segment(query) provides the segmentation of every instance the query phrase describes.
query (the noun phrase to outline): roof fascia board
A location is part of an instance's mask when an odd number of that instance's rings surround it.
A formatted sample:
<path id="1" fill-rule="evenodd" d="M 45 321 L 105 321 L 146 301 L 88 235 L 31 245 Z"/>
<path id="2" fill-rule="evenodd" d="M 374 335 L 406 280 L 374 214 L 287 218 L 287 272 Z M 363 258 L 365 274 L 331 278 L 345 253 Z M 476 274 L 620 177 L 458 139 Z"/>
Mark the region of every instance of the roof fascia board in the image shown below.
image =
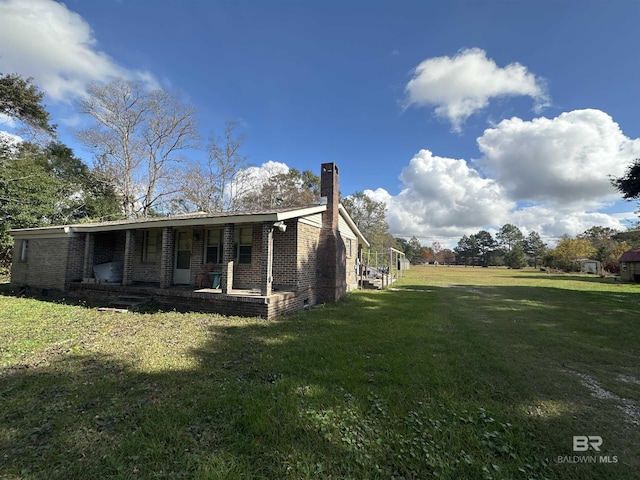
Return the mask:
<path id="1" fill-rule="evenodd" d="M 15 229 L 9 230 L 9 234 L 16 239 L 43 238 L 62 238 L 75 236 L 74 233 L 69 226 L 62 226 L 58 227 L 46 227 L 22 229 Z"/>
<path id="2" fill-rule="evenodd" d="M 42 227 L 30 229 L 16 229 L 9 232 L 13 236 L 20 235 L 21 237 L 50 235 L 59 236 L 75 233 L 91 233 L 135 229 L 147 229 L 171 227 L 181 228 L 193 226 L 214 226 L 218 225 L 248 223 L 275 222 L 317 214 L 327 210 L 325 204 L 282 212 L 261 213 L 253 214 L 241 214 L 225 216 L 186 218 L 176 218 L 170 217 L 139 221 L 126 222 L 110 224 L 77 224 L 65 226 L 47 227 Z"/>
<path id="3" fill-rule="evenodd" d="M 180 228 L 200 226 L 211 226 L 222 225 L 232 223 L 236 224 L 241 223 L 252 223 L 270 221 L 278 221 L 276 214 L 258 214 L 260 215 L 211 217 L 181 219 L 169 218 L 158 220 L 125 223 L 112 225 L 74 225 L 70 228 L 77 232 L 91 232 L 91 233 L 121 230 L 138 229 L 148 229 L 172 227 L 176 228 Z"/>

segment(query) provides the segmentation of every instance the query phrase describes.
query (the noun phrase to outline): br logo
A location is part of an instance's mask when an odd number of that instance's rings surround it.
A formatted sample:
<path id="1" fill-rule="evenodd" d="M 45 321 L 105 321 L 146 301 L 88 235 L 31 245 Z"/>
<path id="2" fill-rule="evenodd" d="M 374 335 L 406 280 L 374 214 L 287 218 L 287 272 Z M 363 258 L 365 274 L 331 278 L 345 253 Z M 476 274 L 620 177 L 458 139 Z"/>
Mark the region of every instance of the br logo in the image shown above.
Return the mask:
<path id="1" fill-rule="evenodd" d="M 596 451 L 600 451 L 600 447 L 603 442 L 602 438 L 599 436 L 573 436 L 573 452 L 583 452 L 592 449 Z"/>

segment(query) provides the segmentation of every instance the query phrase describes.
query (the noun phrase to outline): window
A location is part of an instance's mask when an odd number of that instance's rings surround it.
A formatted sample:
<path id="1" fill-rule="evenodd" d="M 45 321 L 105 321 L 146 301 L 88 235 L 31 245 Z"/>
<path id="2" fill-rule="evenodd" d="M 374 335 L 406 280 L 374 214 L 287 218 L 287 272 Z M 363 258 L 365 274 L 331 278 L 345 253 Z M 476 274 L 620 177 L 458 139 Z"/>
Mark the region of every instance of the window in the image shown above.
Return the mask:
<path id="1" fill-rule="evenodd" d="M 235 258 L 239 264 L 251 264 L 252 244 L 252 227 L 242 227 L 234 229 L 234 244 Z"/>
<path id="2" fill-rule="evenodd" d="M 26 262 L 28 258 L 28 256 L 29 240 L 22 240 L 21 244 L 20 255 L 20 261 Z"/>
<path id="3" fill-rule="evenodd" d="M 352 240 L 347 238 L 345 243 L 346 251 L 346 255 L 349 259 L 352 255 Z"/>
<path id="4" fill-rule="evenodd" d="M 221 229 L 212 229 L 207 231 L 207 235 L 205 247 L 205 263 L 210 263 L 218 264 L 222 263 L 221 256 L 222 252 L 221 243 Z"/>
<path id="5" fill-rule="evenodd" d="M 626 262 L 622 262 L 621 265 L 621 271 L 626 272 L 627 270 L 627 264 Z"/>
<path id="6" fill-rule="evenodd" d="M 157 232 L 148 230 L 143 232 L 143 240 L 142 261 L 152 263 L 156 261 L 157 253 L 158 241 L 157 243 L 158 237 Z"/>

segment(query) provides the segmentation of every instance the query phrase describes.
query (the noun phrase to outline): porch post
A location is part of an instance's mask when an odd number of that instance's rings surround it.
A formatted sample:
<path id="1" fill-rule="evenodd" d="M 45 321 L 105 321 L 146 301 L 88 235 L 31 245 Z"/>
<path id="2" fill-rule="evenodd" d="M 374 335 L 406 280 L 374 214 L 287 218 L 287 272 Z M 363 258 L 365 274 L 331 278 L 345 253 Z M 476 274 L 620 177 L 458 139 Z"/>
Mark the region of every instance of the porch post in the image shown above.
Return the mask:
<path id="1" fill-rule="evenodd" d="M 83 272 L 82 279 L 88 279 L 93 277 L 94 252 L 95 252 L 95 235 L 89 232 L 85 234 L 85 247 L 83 265 Z"/>
<path id="2" fill-rule="evenodd" d="M 261 295 L 266 296 L 270 295 L 272 291 L 272 285 L 273 277 L 272 279 L 273 261 L 273 222 L 263 222 L 262 229 L 262 244 L 261 267 Z"/>
<path id="3" fill-rule="evenodd" d="M 122 285 L 133 285 L 133 267 L 135 248 L 135 230 L 128 229 L 130 230 L 126 230 L 125 242 L 125 246 L 123 268 L 123 272 Z"/>
<path id="4" fill-rule="evenodd" d="M 228 293 L 232 291 L 233 287 L 234 245 L 234 224 L 225 224 L 223 234 L 223 254 L 222 265 L 221 288 L 223 293 Z"/>
<path id="5" fill-rule="evenodd" d="M 162 231 L 162 240 L 160 264 L 160 288 L 169 288 L 172 282 L 173 270 L 173 227 L 165 227 Z"/>
<path id="6" fill-rule="evenodd" d="M 360 289 L 364 288 L 363 287 L 363 270 L 364 270 L 362 254 L 362 245 L 358 243 L 358 250 L 357 259 L 358 259 L 356 263 L 358 269 L 356 274 L 357 276 L 357 281 Z"/>

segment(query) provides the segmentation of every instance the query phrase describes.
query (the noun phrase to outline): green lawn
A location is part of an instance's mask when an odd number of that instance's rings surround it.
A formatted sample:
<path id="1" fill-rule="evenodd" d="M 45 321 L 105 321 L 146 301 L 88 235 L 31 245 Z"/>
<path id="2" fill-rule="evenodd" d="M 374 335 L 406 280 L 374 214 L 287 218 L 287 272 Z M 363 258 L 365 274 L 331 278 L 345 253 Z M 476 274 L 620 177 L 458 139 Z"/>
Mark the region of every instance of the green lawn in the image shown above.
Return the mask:
<path id="1" fill-rule="evenodd" d="M 272 321 L 165 312 L 137 314 L 102 313 L 90 308 L 0 295 L 0 479 L 292 478 L 597 479 L 640 478 L 640 285 L 627 285 L 591 276 L 551 275 L 533 270 L 444 267 L 416 267 L 389 291 L 354 292 L 340 302 Z M 572 452 L 573 436 L 602 436 L 600 451 Z"/>

